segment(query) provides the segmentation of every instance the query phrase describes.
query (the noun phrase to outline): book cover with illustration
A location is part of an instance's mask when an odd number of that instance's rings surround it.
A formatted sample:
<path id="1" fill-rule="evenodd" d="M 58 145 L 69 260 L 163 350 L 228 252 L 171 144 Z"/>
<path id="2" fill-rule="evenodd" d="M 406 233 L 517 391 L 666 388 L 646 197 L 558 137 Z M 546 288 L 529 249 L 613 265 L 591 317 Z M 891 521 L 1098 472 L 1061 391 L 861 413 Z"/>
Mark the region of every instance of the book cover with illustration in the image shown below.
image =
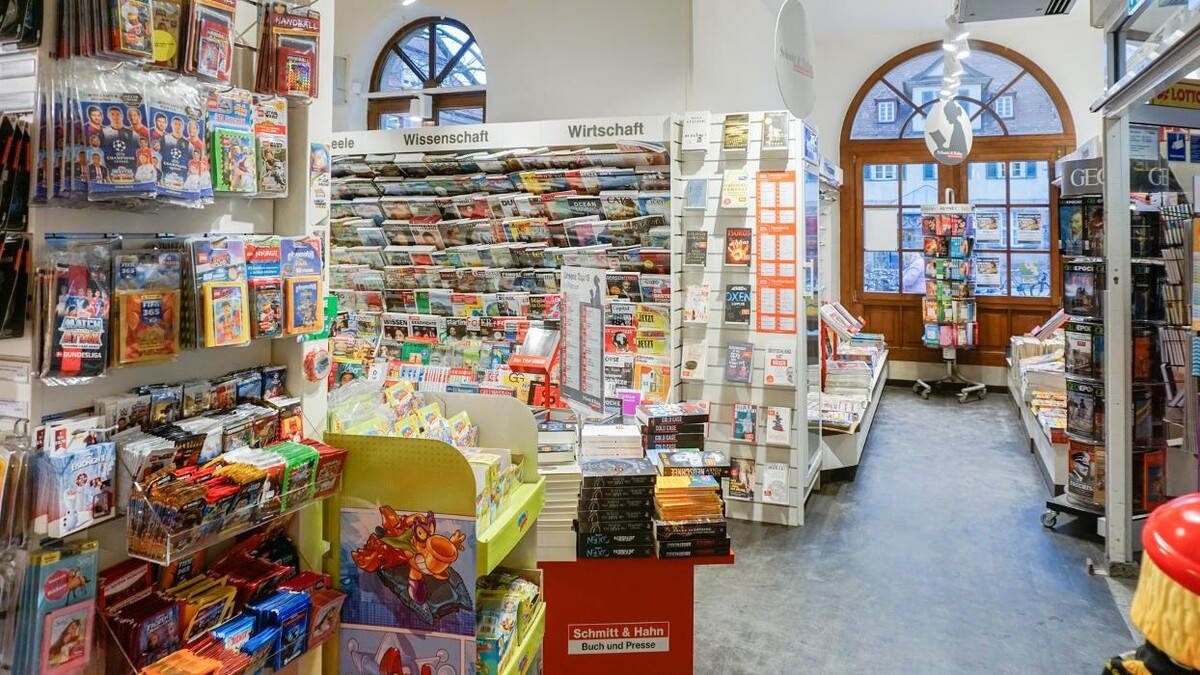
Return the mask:
<path id="1" fill-rule="evenodd" d="M 735 383 L 751 383 L 754 345 L 751 343 L 734 341 L 727 344 L 727 355 L 724 376 L 725 381 Z"/>
<path id="2" fill-rule="evenodd" d="M 725 324 L 749 325 L 752 311 L 753 298 L 751 286 L 747 284 L 727 284 L 725 298 Z"/>
<path id="3" fill-rule="evenodd" d="M 693 284 L 686 287 L 684 296 L 683 319 L 684 323 L 692 323 L 707 324 L 709 316 L 710 287 L 706 284 Z"/>
<path id="4" fill-rule="evenodd" d="M 744 501 L 753 501 L 757 490 L 756 471 L 756 462 L 752 459 L 735 458 L 731 459 L 729 485 L 726 497 L 731 500 Z"/>
<path id="5" fill-rule="evenodd" d="M 684 379 L 690 379 L 703 380 L 707 369 L 707 362 L 708 344 L 707 340 L 701 340 L 697 342 L 685 342 L 683 346 L 680 377 Z"/>
<path id="6" fill-rule="evenodd" d="M 769 345 L 765 347 L 766 359 L 764 377 L 764 385 L 778 387 L 796 387 L 796 350 L 794 345 Z"/>
<path id="7" fill-rule="evenodd" d="M 750 267 L 753 245 L 753 229 L 746 227 L 729 227 L 726 231 L 724 262 L 726 266 Z"/>
<path id="8" fill-rule="evenodd" d="M 748 171 L 743 169 L 724 170 L 721 189 L 720 206 L 727 209 L 744 209 L 748 207 L 750 194 L 751 184 Z"/>
<path id="9" fill-rule="evenodd" d="M 748 149 L 749 141 L 749 115 L 745 113 L 739 114 L 728 114 L 724 117 L 722 147 L 724 151 L 744 152 Z"/>
<path id="10" fill-rule="evenodd" d="M 765 410 L 765 428 L 764 439 L 767 444 L 774 445 L 791 446 L 792 409 L 784 407 L 768 406 Z"/>
<path id="11" fill-rule="evenodd" d="M 473 672 L 476 624 L 475 605 L 475 521 L 471 518 L 426 512 L 397 511 L 388 506 L 373 508 L 343 507 L 341 513 L 340 570 L 341 590 L 348 594 L 343 605 L 340 656 L 340 672 L 423 672 L 419 669 L 448 666 L 458 673 Z"/>
<path id="12" fill-rule="evenodd" d="M 669 395 L 671 372 L 670 358 L 644 355 L 635 356 L 633 378 L 635 388 L 642 393 L 642 400 L 647 403 L 665 403 Z"/>
<path id="13" fill-rule="evenodd" d="M 753 443 L 757 440 L 758 420 L 758 406 L 751 403 L 737 403 L 734 407 L 734 415 L 732 424 L 731 437 L 732 441 Z"/>

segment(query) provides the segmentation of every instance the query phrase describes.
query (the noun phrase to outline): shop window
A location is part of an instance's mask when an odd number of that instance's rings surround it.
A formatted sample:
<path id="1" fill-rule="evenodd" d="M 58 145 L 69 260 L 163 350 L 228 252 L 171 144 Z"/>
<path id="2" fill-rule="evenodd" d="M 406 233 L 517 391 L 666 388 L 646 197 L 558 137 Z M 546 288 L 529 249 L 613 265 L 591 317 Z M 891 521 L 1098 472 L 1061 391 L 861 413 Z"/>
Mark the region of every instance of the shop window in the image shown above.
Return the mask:
<path id="1" fill-rule="evenodd" d="M 487 75 L 481 50 L 470 30 L 463 24 L 452 19 L 431 17 L 408 24 L 395 34 L 377 58 L 368 105 L 368 126 L 372 129 L 405 128 L 429 123 L 438 125 L 481 124 L 486 120 L 486 93 Z M 432 115 L 427 120 L 421 97 L 430 98 Z"/>
<path id="2" fill-rule="evenodd" d="M 1008 340 L 1047 319 L 1061 304 L 1061 277 L 1057 243 L 1057 203 L 1050 187 L 1055 160 L 1076 148 L 1073 119 L 1058 88 L 1040 68 L 1018 52 L 990 43 L 973 40 L 954 97 L 971 118 L 976 140 L 967 161 L 953 167 L 932 162 L 923 137 L 925 113 L 939 100 L 944 52 L 939 41 L 914 48 L 881 65 L 861 87 L 843 123 L 841 166 L 854 178 L 841 204 L 842 303 L 883 332 L 897 360 L 937 362 L 941 353 L 923 347 L 922 300 L 925 289 L 921 206 L 944 202 L 947 188 L 954 188 L 955 202 L 972 204 L 976 212 L 977 242 L 975 275 L 980 335 L 979 348 L 962 354 L 965 363 L 1003 366 Z M 895 100 L 895 123 L 881 123 L 879 101 Z"/>
<path id="3" fill-rule="evenodd" d="M 896 118 L 896 101 L 892 100 L 886 100 L 878 102 L 878 122 L 885 124 L 895 123 Z"/>

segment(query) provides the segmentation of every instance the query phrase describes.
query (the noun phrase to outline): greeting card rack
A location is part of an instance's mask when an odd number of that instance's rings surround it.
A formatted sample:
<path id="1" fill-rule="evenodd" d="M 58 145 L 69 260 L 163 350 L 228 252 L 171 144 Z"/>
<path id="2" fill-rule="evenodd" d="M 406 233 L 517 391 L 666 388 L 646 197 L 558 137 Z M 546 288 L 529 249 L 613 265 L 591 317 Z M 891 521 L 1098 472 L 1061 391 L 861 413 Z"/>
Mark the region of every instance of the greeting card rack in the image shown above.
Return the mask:
<path id="1" fill-rule="evenodd" d="M 672 195 L 673 263 L 677 299 L 672 311 L 676 350 L 675 369 L 680 374 L 673 400 L 700 400 L 712 403 L 706 447 L 727 453 L 733 466 L 741 462 L 766 485 L 765 474 L 778 486 L 769 499 L 757 485 L 749 502 L 725 496 L 728 517 L 793 526 L 804 524 L 804 503 L 821 478 L 820 428 L 806 424 L 809 390 L 820 392 L 820 378 L 809 373 L 819 360 L 819 323 L 817 302 L 819 169 L 816 132 L 802 121 L 786 113 L 752 112 L 721 116 L 702 111 L 685 113 L 676 119 L 678 128 L 671 154 L 676 176 Z M 766 443 L 768 408 L 779 411 L 789 443 Z M 730 354 L 738 343 L 752 355 L 736 382 L 729 379 Z M 731 297 L 740 285 L 750 290 L 743 319 L 732 316 Z M 747 184 L 744 205 L 724 199 L 741 171 Z M 754 410 L 751 433 L 733 431 L 736 410 Z M 693 289 L 707 287 L 701 307 L 689 306 Z M 763 142 L 774 131 L 777 143 Z"/>
<path id="2" fill-rule="evenodd" d="M 979 401 L 987 397 L 987 385 L 969 380 L 960 373 L 957 363 L 957 349 L 974 347 L 977 341 L 976 303 L 973 288 L 981 270 L 973 269 L 974 215 L 972 206 L 954 203 L 954 191 L 947 188 L 945 204 L 923 206 L 921 212 L 925 254 L 925 280 L 926 292 L 923 304 L 925 326 L 924 343 L 928 347 L 941 349 L 943 360 L 946 366 L 946 377 L 928 382 L 919 379 L 913 386 L 914 393 L 926 401 L 935 389 L 954 389 L 959 403 L 966 403 L 976 397 Z"/>
<path id="3" fill-rule="evenodd" d="M 545 480 L 537 474 L 537 426 L 529 409 L 513 398 L 486 395 L 426 393 L 427 400 L 438 403 L 448 416 L 465 410 L 480 430 L 479 447 L 511 449 L 514 463 L 519 461 L 523 483 L 513 491 L 509 504 L 492 525 L 476 530 L 476 477 L 461 451 L 443 442 L 433 440 L 325 434 L 327 444 L 351 451 L 352 461 L 347 462 L 341 494 L 328 499 L 324 525 L 333 545 L 324 565 L 340 588 L 350 593 L 340 638 L 326 646 L 324 673 L 371 672 L 390 658 L 403 661 L 405 671 L 417 672 L 424 663 L 438 663 L 440 649 L 450 666 L 471 659 L 471 666 L 454 672 L 474 672 L 474 603 L 457 605 L 459 618 L 411 619 L 426 602 L 408 604 L 397 612 L 411 618 L 399 622 L 388 619 L 362 626 L 345 618 L 357 616 L 355 588 L 345 587 L 347 578 L 363 579 L 353 554 L 363 545 L 361 518 L 378 518 L 374 512 L 390 506 L 399 517 L 433 515 L 439 536 L 449 535 L 448 523 L 467 536 L 448 576 L 451 583 L 436 587 L 448 594 L 450 584 L 474 599 L 476 580 L 501 568 L 542 585 L 537 569 L 535 523 L 545 501 Z M 542 603 L 523 627 L 501 673 L 514 675 L 531 671 L 544 634 L 546 606 Z M 406 594 L 387 578 L 383 583 L 398 596 Z M 460 641 L 461 656 L 447 643 Z M 432 592 L 426 600 L 435 603 L 440 596 Z M 363 610 L 373 619 L 382 616 Z M 374 594 L 388 593 L 382 586 Z M 403 597 L 406 602 L 421 595 Z M 449 641 L 444 633 L 454 631 Z"/>

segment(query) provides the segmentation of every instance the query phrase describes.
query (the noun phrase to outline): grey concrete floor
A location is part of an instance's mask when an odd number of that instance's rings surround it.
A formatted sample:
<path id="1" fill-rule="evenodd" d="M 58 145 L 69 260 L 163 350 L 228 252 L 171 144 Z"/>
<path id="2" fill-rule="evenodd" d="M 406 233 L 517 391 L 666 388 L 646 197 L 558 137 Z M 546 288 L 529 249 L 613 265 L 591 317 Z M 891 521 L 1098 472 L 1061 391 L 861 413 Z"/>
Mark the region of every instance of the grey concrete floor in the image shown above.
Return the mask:
<path id="1" fill-rule="evenodd" d="M 1108 658 L 1135 646 L 1104 579 L 1086 574 L 1086 558 L 1103 559 L 1100 544 L 1042 528 L 1039 519 L 1047 494 L 1010 400 L 1000 393 L 962 407 L 951 397 L 922 402 L 906 388 L 887 388 L 855 482 L 829 485 L 809 500 L 804 527 L 794 529 L 748 523 L 730 526 L 738 562 L 733 566 L 696 569 L 695 673 L 704 674 L 948 673 L 952 675 L 1006 673 L 1061 675 L 1099 673 Z"/>

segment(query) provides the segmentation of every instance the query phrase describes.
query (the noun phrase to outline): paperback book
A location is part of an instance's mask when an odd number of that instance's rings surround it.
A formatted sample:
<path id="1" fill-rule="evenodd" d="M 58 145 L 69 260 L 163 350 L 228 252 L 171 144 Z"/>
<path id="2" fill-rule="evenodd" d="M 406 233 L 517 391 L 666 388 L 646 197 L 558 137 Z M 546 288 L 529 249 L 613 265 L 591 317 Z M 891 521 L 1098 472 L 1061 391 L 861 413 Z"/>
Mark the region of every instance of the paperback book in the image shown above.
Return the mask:
<path id="1" fill-rule="evenodd" d="M 734 341 L 727 344 L 727 356 L 724 374 L 725 381 L 735 383 L 751 383 L 753 356 L 753 343 Z"/>
<path id="2" fill-rule="evenodd" d="M 751 317 L 753 298 L 751 286 L 747 284 L 730 284 L 726 286 L 725 301 L 725 323 L 736 325 L 749 325 Z"/>
<path id="3" fill-rule="evenodd" d="M 724 262 L 726 266 L 750 267 L 753 245 L 753 229 L 746 227 L 731 227 L 726 229 L 726 236 L 724 256 Z"/>
<path id="4" fill-rule="evenodd" d="M 789 466 L 784 463 L 768 463 L 763 466 L 760 478 L 761 492 L 761 501 L 765 503 L 783 505 L 789 505 Z"/>
<path id="5" fill-rule="evenodd" d="M 753 459 L 735 458 L 731 460 L 729 484 L 727 494 L 728 499 L 740 501 L 754 501 L 756 489 L 756 465 Z"/>
<path id="6" fill-rule="evenodd" d="M 746 209 L 749 203 L 750 187 L 751 183 L 748 171 L 744 169 L 725 170 L 723 174 L 720 204 L 722 208 L 731 209 Z"/>
<path id="7" fill-rule="evenodd" d="M 706 265 L 708 250 L 708 234 L 706 230 L 690 230 L 685 233 L 684 266 L 698 266 L 702 267 Z"/>
<path id="8" fill-rule="evenodd" d="M 754 443 L 757 439 L 758 417 L 758 406 L 751 403 L 737 403 L 734 407 L 734 415 L 732 424 L 731 439 L 738 442 Z"/>
<path id="9" fill-rule="evenodd" d="M 681 371 L 680 375 L 682 379 L 697 380 L 704 379 L 707 368 L 707 362 L 708 344 L 706 339 L 698 342 L 684 342 L 681 361 Z"/>
<path id="10" fill-rule="evenodd" d="M 722 148 L 726 151 L 744 152 L 748 149 L 749 139 L 749 114 L 742 113 L 740 114 L 727 114 L 724 119 Z"/>
<path id="11" fill-rule="evenodd" d="M 791 446 L 791 429 L 792 409 L 784 407 L 767 406 L 766 411 L 764 441 L 768 444 L 772 445 Z"/>
<path id="12" fill-rule="evenodd" d="M 683 318 L 684 323 L 692 323 L 707 324 L 709 319 L 710 287 L 706 284 L 695 284 L 687 286 L 684 297 Z"/>
<path id="13" fill-rule="evenodd" d="M 796 358 L 794 345 L 769 345 L 765 349 L 766 355 L 764 386 L 787 387 L 796 387 Z"/>
<path id="14" fill-rule="evenodd" d="M 687 152 L 702 152 L 706 150 L 709 142 L 711 123 L 711 116 L 709 111 L 693 111 L 684 114 L 682 126 L 682 151 Z"/>
<path id="15" fill-rule="evenodd" d="M 708 194 L 708 180 L 703 178 L 687 179 L 686 187 L 684 208 L 690 210 L 703 210 L 707 208 Z"/>
<path id="16" fill-rule="evenodd" d="M 764 114 L 762 129 L 762 152 L 773 152 L 786 151 L 788 147 L 788 114 L 784 112 L 769 112 Z"/>

